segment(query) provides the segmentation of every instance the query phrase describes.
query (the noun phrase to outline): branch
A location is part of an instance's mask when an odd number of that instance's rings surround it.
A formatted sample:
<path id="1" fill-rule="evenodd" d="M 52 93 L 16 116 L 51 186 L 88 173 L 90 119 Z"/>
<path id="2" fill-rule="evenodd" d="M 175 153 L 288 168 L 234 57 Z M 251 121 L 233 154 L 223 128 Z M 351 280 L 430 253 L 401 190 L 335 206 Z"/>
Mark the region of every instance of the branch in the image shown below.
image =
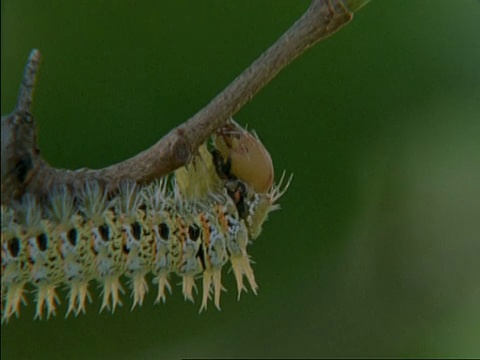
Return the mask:
<path id="1" fill-rule="evenodd" d="M 125 161 L 97 170 L 84 168 L 74 171 L 52 168 L 40 157 L 36 142 L 35 124 L 30 112 L 31 103 L 40 56 L 38 50 L 32 51 L 26 66 L 24 77 L 20 89 L 17 106 L 13 113 L 2 118 L 2 202 L 6 203 L 28 191 L 40 195 L 47 193 L 51 187 L 60 184 L 66 184 L 74 188 L 80 188 L 86 181 L 95 180 L 110 189 L 115 189 L 121 180 L 129 179 L 142 183 L 161 177 L 186 164 L 190 161 L 198 148 L 206 139 L 228 119 L 237 112 L 262 88 L 286 66 L 310 47 L 334 33 L 350 21 L 353 15 L 344 4 L 353 5 L 354 10 L 359 8 L 359 3 L 365 3 L 370 0 L 338 0 L 313 0 L 310 6 L 300 19 L 214 99 L 189 120 L 172 130 L 150 148 Z"/>

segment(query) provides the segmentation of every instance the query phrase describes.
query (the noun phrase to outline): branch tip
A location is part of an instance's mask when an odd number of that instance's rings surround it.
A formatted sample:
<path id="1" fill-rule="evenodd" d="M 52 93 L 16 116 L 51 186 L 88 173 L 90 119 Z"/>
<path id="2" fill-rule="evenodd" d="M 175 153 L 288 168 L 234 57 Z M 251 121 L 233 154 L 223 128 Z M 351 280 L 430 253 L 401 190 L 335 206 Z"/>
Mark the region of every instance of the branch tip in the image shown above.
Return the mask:
<path id="1" fill-rule="evenodd" d="M 37 49 L 33 49 L 30 54 L 25 67 L 23 78 L 20 85 L 16 108 L 15 110 L 18 112 L 25 112 L 30 113 L 33 99 L 33 94 L 35 89 L 36 81 L 40 63 L 41 57 L 41 52 Z"/>

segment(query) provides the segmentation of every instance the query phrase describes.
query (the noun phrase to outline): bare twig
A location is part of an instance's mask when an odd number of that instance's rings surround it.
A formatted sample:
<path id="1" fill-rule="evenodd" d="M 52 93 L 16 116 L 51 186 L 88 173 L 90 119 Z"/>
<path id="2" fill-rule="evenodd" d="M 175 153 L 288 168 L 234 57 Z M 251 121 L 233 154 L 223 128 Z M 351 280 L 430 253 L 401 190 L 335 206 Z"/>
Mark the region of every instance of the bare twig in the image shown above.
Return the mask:
<path id="1" fill-rule="evenodd" d="M 7 203 L 11 198 L 15 198 L 21 196 L 43 163 L 39 155 L 36 140 L 36 129 L 34 120 L 30 112 L 40 60 L 40 52 L 34 48 L 31 52 L 25 68 L 24 76 L 21 83 L 16 106 L 14 112 L 2 118 L 1 123 L 1 185 L 2 203 Z"/>
<path id="2" fill-rule="evenodd" d="M 36 143 L 35 125 L 30 110 L 35 79 L 40 55 L 37 50 L 33 50 L 29 59 L 20 91 L 17 107 L 13 113 L 2 118 L 2 203 L 22 195 L 26 190 L 39 194 L 45 193 L 53 186 L 59 184 L 67 184 L 75 188 L 83 185 L 85 181 L 95 179 L 111 189 L 116 188 L 121 180 L 130 179 L 140 182 L 148 182 L 155 178 L 161 177 L 189 162 L 200 145 L 229 118 L 233 115 L 286 66 L 306 50 L 321 40 L 331 35 L 351 20 L 353 15 L 344 5 L 343 0 L 313 0 L 309 8 L 297 22 L 226 88 L 199 112 L 183 124 L 175 128 L 150 148 L 125 161 L 97 170 L 83 168 L 75 171 L 56 169 L 48 165 L 39 155 Z"/>
<path id="3" fill-rule="evenodd" d="M 16 108 L 17 111 L 31 112 L 31 107 L 33 99 L 33 93 L 35 89 L 36 80 L 39 68 L 40 60 L 41 56 L 39 51 L 37 49 L 33 49 L 31 52 L 26 65 L 24 76 L 21 83 L 18 96 Z"/>

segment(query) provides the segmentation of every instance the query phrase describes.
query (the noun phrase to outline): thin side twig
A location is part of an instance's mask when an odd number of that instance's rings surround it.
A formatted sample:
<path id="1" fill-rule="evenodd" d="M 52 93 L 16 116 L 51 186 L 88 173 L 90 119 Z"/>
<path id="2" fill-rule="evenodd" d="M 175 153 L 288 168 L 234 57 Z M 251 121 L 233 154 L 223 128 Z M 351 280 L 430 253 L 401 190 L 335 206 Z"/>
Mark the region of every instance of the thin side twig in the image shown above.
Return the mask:
<path id="1" fill-rule="evenodd" d="M 23 78 L 20 86 L 19 91 L 16 108 L 17 111 L 31 112 L 31 107 L 33 100 L 33 95 L 35 88 L 36 80 L 39 68 L 41 55 L 37 49 L 33 49 L 31 52 L 26 65 Z"/>
<path id="2" fill-rule="evenodd" d="M 54 186 L 60 184 L 67 184 L 74 188 L 82 187 L 85 181 L 96 180 L 110 189 L 115 189 L 122 180 L 129 179 L 142 183 L 161 177 L 189 162 L 200 145 L 229 118 L 237 112 L 262 88 L 286 66 L 310 47 L 334 33 L 350 21 L 354 16 L 344 5 L 343 0 L 312 0 L 310 7 L 282 36 L 228 86 L 208 104 L 190 119 L 171 131 L 150 148 L 129 159 L 102 169 L 94 170 L 85 168 L 74 171 L 52 168 L 40 157 L 36 142 L 35 124 L 30 113 L 31 102 L 40 56 L 38 50 L 33 50 L 28 62 L 15 111 L 2 119 L 2 203 L 20 196 L 27 190 L 41 196 Z M 5 140 L 3 132 L 7 133 Z"/>

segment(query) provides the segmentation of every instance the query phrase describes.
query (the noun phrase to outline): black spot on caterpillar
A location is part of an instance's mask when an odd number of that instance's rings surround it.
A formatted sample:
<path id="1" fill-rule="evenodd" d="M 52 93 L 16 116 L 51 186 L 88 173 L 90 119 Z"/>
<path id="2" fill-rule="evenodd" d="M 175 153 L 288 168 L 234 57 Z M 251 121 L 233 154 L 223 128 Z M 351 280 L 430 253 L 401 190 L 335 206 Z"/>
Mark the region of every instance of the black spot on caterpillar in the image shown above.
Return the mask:
<path id="1" fill-rule="evenodd" d="M 2 321 L 8 321 L 13 315 L 19 316 L 21 303 L 26 303 L 25 286 L 29 283 L 35 287 L 36 318 L 50 317 L 55 314 L 59 298 L 55 289 L 64 283 L 68 289 L 67 315 L 84 313 L 90 297 L 88 288 L 94 280 L 102 285 L 102 302 L 100 310 L 109 309 L 113 312 L 121 302 L 120 296 L 124 291 L 120 279 L 126 277 L 133 301 L 132 308 L 142 305 L 149 287 L 145 278 L 150 272 L 158 290 L 156 302 L 166 302 L 166 290 L 171 291 L 170 280 L 174 273 L 182 279 L 182 291 L 185 298 L 192 301 L 196 278 L 202 277 L 202 299 L 200 311 L 205 309 L 212 293 L 215 307 L 220 307 L 222 269 L 229 261 L 237 283 L 238 296 L 245 290 L 244 276 L 254 294 L 257 288 L 247 247 L 259 234 L 269 212 L 278 208 L 277 202 L 288 187 L 291 179 L 282 187 L 283 176 L 278 185 L 273 184 L 265 193 L 258 193 L 242 180 L 225 180 L 220 177 L 208 148 L 203 144 L 192 163 L 179 169 L 171 176 L 146 185 L 124 182 L 115 196 L 109 197 L 97 182 L 87 183 L 78 193 L 72 193 L 65 187 L 54 188 L 45 201 L 28 194 L 12 207 L 1 206 L 2 308 Z"/>
<path id="2" fill-rule="evenodd" d="M 13 237 L 13 238 L 9 240 L 7 244 L 8 250 L 11 255 L 11 256 L 16 257 L 18 256 L 20 248 L 20 243 L 18 238 L 17 237 Z"/>

